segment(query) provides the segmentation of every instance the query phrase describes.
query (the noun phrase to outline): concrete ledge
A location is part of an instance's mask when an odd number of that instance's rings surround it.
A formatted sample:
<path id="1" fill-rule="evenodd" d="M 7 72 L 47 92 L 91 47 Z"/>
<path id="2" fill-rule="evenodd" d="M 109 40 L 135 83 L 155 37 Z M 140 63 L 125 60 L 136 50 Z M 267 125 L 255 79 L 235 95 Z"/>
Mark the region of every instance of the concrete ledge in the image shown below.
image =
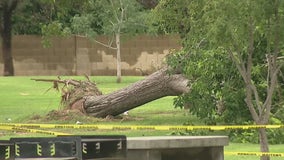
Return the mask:
<path id="1" fill-rule="evenodd" d="M 130 149 L 153 149 L 174 148 L 185 148 L 196 147 L 223 146 L 228 145 L 229 142 L 228 137 L 224 136 L 160 136 L 156 137 L 133 137 L 127 138 L 127 148 Z"/>
<path id="2" fill-rule="evenodd" d="M 130 160 L 189 160 L 187 159 L 194 160 L 224 160 L 224 156 L 223 149 L 224 146 L 228 145 L 229 141 L 227 136 L 162 136 L 160 137 L 133 137 L 127 138 L 127 146 L 128 150 L 127 159 Z"/>

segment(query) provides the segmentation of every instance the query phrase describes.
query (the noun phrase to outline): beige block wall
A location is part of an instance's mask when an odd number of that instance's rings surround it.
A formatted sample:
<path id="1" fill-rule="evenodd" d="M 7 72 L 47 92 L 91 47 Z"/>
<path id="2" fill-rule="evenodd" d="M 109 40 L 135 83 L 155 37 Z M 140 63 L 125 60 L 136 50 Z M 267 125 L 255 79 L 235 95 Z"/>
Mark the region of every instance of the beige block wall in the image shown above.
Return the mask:
<path id="1" fill-rule="evenodd" d="M 92 75 L 116 75 L 116 51 L 93 42 L 85 38 L 75 36 L 68 38 L 53 38 L 52 48 L 44 48 L 41 43 L 41 36 L 25 35 L 21 35 L 19 36 L 13 36 L 12 47 L 12 52 L 16 77 L 24 75 L 28 76 L 35 75 L 81 75 L 85 74 Z M 141 69 L 149 74 L 160 68 L 162 64 L 164 57 L 168 54 L 170 49 L 179 49 L 181 45 L 178 36 L 149 36 L 143 35 L 129 38 L 123 36 L 121 44 L 122 75 L 141 75 L 141 72 L 137 68 Z M 3 67 L 2 50 L 0 50 L 0 75 L 3 75 Z M 102 42 L 108 43 L 108 40 L 106 36 L 102 36 L 97 39 Z"/>

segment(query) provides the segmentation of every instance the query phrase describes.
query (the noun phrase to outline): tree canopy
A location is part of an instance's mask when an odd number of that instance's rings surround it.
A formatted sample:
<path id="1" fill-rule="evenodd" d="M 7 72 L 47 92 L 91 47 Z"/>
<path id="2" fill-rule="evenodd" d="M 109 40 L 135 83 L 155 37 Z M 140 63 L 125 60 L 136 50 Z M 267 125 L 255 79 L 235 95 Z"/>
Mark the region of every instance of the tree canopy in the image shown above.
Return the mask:
<path id="1" fill-rule="evenodd" d="M 282 63 L 281 58 L 283 55 L 283 24 L 279 22 L 283 20 L 283 1 L 268 1 L 263 0 L 251 1 L 229 1 L 223 0 L 209 1 L 205 0 L 197 1 L 187 1 L 187 5 L 183 3 L 175 3 L 176 7 L 170 8 L 164 10 L 163 6 L 171 5 L 171 0 L 163 0 L 155 9 L 156 18 L 162 22 L 170 18 L 167 13 L 176 12 L 177 8 L 181 9 L 185 7 L 188 12 L 178 16 L 180 17 L 188 15 L 182 24 L 185 24 L 188 31 L 183 39 L 183 50 L 170 57 L 169 64 L 177 67 L 181 67 L 184 73 L 193 81 L 197 91 L 199 90 L 207 94 L 208 98 L 200 97 L 205 99 L 205 101 L 214 101 L 214 103 L 206 103 L 207 105 L 218 104 L 218 99 L 222 98 L 224 102 L 228 104 L 223 98 L 234 96 L 239 106 L 243 106 L 245 97 L 229 94 L 227 88 L 245 95 L 245 88 L 247 83 L 251 83 L 249 88 L 252 89 L 253 98 L 263 105 L 267 100 L 267 96 L 274 95 L 268 92 L 267 88 L 278 88 L 282 86 L 271 87 L 271 85 L 278 82 L 272 77 L 276 74 L 280 76 Z M 165 27 L 165 25 L 159 25 L 169 32 L 177 32 L 174 28 L 180 25 L 181 21 L 168 20 L 169 25 L 174 27 Z M 253 106 L 259 112 L 263 112 L 256 106 L 261 104 L 254 103 Z M 198 98 L 192 98 L 190 102 L 197 101 Z M 280 102 L 274 101 L 274 106 Z M 191 93 L 189 96 L 198 96 Z M 218 87 L 222 92 L 216 91 Z M 236 96 L 242 100 L 237 100 Z"/>
<path id="2" fill-rule="evenodd" d="M 106 2 L 102 0 L 96 0 L 94 1 L 89 1 L 83 5 L 85 5 L 85 10 L 80 14 L 78 14 L 72 18 L 72 28 L 76 34 L 81 34 L 86 35 L 90 37 L 94 37 L 95 35 L 100 34 L 110 35 L 115 32 L 119 27 L 122 33 L 129 33 L 133 34 L 141 32 L 146 28 L 143 15 L 144 15 L 145 11 L 139 3 L 135 1 L 131 0 L 123 0 L 115 1 L 111 0 Z"/>
<path id="3" fill-rule="evenodd" d="M 284 14 L 284 2 L 280 0 L 274 0 L 270 1 L 262 0 L 239 1 L 231 0 L 201 0 L 197 1 L 188 1 L 187 10 L 188 15 L 183 24 L 187 24 L 188 31 L 183 39 L 183 50 L 170 57 L 169 62 L 172 66 L 182 68 L 183 72 L 190 79 L 191 83 L 192 92 L 179 98 L 175 103 L 180 106 L 189 103 L 190 111 L 196 114 L 201 118 L 205 118 L 211 123 L 216 123 L 216 114 L 221 110 L 225 109 L 223 116 L 228 122 L 238 121 L 240 117 L 253 120 L 257 124 L 268 124 L 270 115 L 277 110 L 283 110 L 283 103 L 282 99 L 277 97 L 276 92 L 282 92 L 283 88 L 280 78 L 283 62 L 284 26 L 283 22 Z M 264 131 L 260 129 L 260 140 L 261 144 L 268 143 Z M 261 151 L 268 151 L 267 145 L 261 145 Z M 157 10 L 158 17 L 163 17 L 164 12 Z M 172 26 L 178 26 L 180 22 L 172 21 Z M 163 0 L 158 5 L 168 2 L 172 2 L 169 0 Z M 244 116 L 243 112 L 250 113 L 250 117 Z M 158 6 L 157 9 L 164 10 Z M 264 156 L 263 159 L 269 159 Z"/>

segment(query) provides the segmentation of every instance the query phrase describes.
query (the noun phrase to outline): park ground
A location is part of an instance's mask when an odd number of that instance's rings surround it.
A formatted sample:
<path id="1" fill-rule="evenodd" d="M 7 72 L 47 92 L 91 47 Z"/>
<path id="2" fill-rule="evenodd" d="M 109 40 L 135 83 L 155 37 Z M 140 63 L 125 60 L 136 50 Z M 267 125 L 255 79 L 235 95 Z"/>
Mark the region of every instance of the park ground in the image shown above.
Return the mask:
<path id="1" fill-rule="evenodd" d="M 99 119 L 91 117 L 87 117 L 76 113 L 68 113 L 68 116 L 57 115 L 56 112 L 50 112 L 53 110 L 60 110 L 62 107 L 60 103 L 61 94 L 52 88 L 52 83 L 44 82 L 38 82 L 31 80 L 32 78 L 55 79 L 58 77 L 47 76 L 35 77 L 21 77 L 0 77 L 0 123 L 36 123 L 75 124 L 79 122 L 85 124 L 91 124 L 122 125 L 183 125 L 187 124 L 194 125 L 204 125 L 196 117 L 192 115 L 186 110 L 173 107 L 173 101 L 174 97 L 168 97 L 162 98 L 129 111 L 129 115 L 113 119 Z M 51 129 L 49 130 L 73 134 L 122 134 L 128 136 L 153 136 L 176 135 L 190 135 L 190 133 L 186 133 L 174 131 L 137 130 L 104 130 L 82 129 Z M 123 83 L 117 84 L 115 77 L 97 76 L 91 76 L 91 80 L 96 82 L 100 90 L 105 94 L 109 93 L 116 90 L 124 87 L 139 80 L 143 79 L 143 77 L 123 77 Z M 225 151 L 232 152 L 254 152 L 259 151 L 259 144 L 241 143 L 231 143 L 225 147 Z M 41 136 L 47 136 L 42 134 L 37 134 L 0 130 L 0 139 L 9 139 L 10 137 Z M 259 159 L 259 157 L 253 156 L 239 156 L 225 155 L 225 159 L 235 160 L 239 159 L 254 160 Z M 280 153 L 284 153 L 284 144 L 279 145 L 270 145 L 271 152 Z M 64 78 L 85 79 L 82 77 L 69 77 L 63 77 Z M 272 160 L 284 159 L 282 157 L 272 157 Z M 210 133 L 213 134 L 227 134 L 219 131 L 218 133 Z"/>

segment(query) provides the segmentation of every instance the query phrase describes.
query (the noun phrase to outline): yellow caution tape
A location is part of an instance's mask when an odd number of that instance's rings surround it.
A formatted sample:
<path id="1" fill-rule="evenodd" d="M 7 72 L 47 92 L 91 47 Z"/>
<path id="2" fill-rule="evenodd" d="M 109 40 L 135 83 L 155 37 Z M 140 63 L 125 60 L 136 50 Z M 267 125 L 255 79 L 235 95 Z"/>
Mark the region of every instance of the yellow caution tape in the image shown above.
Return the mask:
<path id="1" fill-rule="evenodd" d="M 278 153 L 262 152 L 224 152 L 225 155 L 229 155 L 244 156 L 269 156 L 280 157 L 284 157 L 284 153 Z"/>
<path id="2" fill-rule="evenodd" d="M 59 132 L 49 131 L 35 129 L 31 129 L 23 128 L 14 127 L 13 130 L 18 131 L 33 133 L 38 133 L 42 134 L 55 135 L 55 136 L 60 135 L 71 135 L 73 134 Z"/>
<path id="3" fill-rule="evenodd" d="M 21 132 L 36 133 L 44 134 L 53 135 L 72 135 L 68 133 L 57 132 L 51 131 L 49 131 L 34 129 L 20 127 L 10 126 L 4 126 L 0 125 L 0 130 L 8 130 Z"/>
<path id="4" fill-rule="evenodd" d="M 0 130 L 8 130 L 26 132 L 33 133 L 37 133 L 53 135 L 71 135 L 71 134 L 59 132 L 50 131 L 34 129 L 37 128 L 44 128 L 55 129 L 57 128 L 66 129 L 70 128 L 75 129 L 93 129 L 114 130 L 195 130 L 199 129 L 216 130 L 240 129 L 253 129 L 264 128 L 271 129 L 284 128 L 284 125 L 243 125 L 221 126 L 160 126 L 148 125 L 146 126 L 138 125 L 94 125 L 90 124 L 84 125 L 58 124 L 30 124 L 10 123 L 0 123 Z M 225 155 L 248 156 L 265 156 L 284 157 L 284 153 L 280 153 L 260 152 L 224 152 Z"/>
<path id="5" fill-rule="evenodd" d="M 150 125 L 106 125 L 86 124 L 81 125 L 65 124 L 31 124 L 11 123 L 0 123 L 0 126 L 4 127 L 7 126 L 11 126 L 16 127 L 33 129 L 37 128 L 52 129 L 69 129 L 67 128 L 74 129 L 91 129 L 112 130 L 220 130 L 241 129 L 257 129 L 262 128 L 271 129 L 284 128 L 284 125 L 240 125 L 220 126 L 170 126 L 166 126 L 160 125 L 162 126 Z"/>

